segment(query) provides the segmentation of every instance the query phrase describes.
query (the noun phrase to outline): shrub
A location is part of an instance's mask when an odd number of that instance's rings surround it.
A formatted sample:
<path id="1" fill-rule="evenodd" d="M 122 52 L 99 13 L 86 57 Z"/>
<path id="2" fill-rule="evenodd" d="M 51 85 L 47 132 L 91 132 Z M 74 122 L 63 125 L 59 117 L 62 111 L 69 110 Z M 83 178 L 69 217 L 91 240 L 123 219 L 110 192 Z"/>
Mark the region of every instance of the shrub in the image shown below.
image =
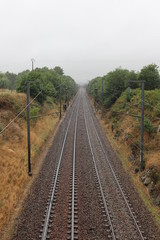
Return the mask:
<path id="1" fill-rule="evenodd" d="M 51 97 L 47 96 L 46 98 L 46 102 L 51 105 L 53 104 L 53 99 Z"/>
<path id="2" fill-rule="evenodd" d="M 132 142 L 130 145 L 131 150 L 134 157 L 137 158 L 139 154 L 140 150 L 140 142 L 136 140 L 137 141 Z"/>
<path id="3" fill-rule="evenodd" d="M 154 184 L 156 184 L 159 180 L 159 174 L 154 170 L 152 170 L 151 174 L 151 178 Z"/>
<path id="4" fill-rule="evenodd" d="M 0 121 L 0 133 L 3 129 L 3 125 Z"/>
<path id="5" fill-rule="evenodd" d="M 154 128 L 152 123 L 149 118 L 144 118 L 144 130 L 150 134 L 150 133 L 154 132 Z"/>
<path id="6" fill-rule="evenodd" d="M 30 118 L 33 119 L 34 122 L 36 122 L 38 118 L 39 112 L 40 109 L 37 107 L 35 106 L 31 108 L 30 111 Z"/>
<path id="7" fill-rule="evenodd" d="M 124 109 L 126 107 L 126 103 L 125 102 L 120 104 L 119 104 L 117 108 L 118 111 Z"/>
<path id="8" fill-rule="evenodd" d="M 125 97 L 127 102 L 130 102 L 133 95 L 132 94 L 130 91 L 126 91 L 126 93 Z"/>
<path id="9" fill-rule="evenodd" d="M 160 117 L 160 103 L 159 103 L 155 106 L 154 110 L 154 114 L 157 116 L 155 117 Z"/>

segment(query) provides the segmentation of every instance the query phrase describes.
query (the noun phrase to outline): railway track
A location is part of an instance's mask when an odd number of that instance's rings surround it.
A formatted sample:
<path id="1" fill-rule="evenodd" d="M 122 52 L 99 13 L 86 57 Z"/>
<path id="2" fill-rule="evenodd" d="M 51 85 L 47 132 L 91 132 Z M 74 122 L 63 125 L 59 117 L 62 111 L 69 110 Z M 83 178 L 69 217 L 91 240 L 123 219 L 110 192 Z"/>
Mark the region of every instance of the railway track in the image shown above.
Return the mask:
<path id="1" fill-rule="evenodd" d="M 55 172 L 51 186 L 50 192 L 48 198 L 47 205 L 43 220 L 42 226 L 41 233 L 39 237 L 42 240 L 50 239 L 50 235 L 52 226 L 52 220 L 54 216 L 54 212 L 56 200 L 59 184 L 59 177 L 60 179 L 62 161 L 64 150 L 69 130 L 73 116 L 76 109 L 74 107 L 71 113 L 68 123 L 63 142 L 57 167 L 55 170 Z M 72 161 L 72 170 L 71 181 L 69 206 L 68 227 L 71 230 L 68 230 L 68 238 L 66 239 L 78 239 L 77 235 L 78 231 L 77 218 L 77 200 L 76 179 L 76 156 L 75 158 L 76 152 L 76 145 L 77 125 L 78 117 L 79 101 L 81 100 L 77 100 L 78 102 L 78 107 L 76 112 L 76 116 L 74 132 L 73 156 Z"/>
<path id="2" fill-rule="evenodd" d="M 77 198 L 78 200 L 77 193 L 77 183 L 76 166 L 76 149 L 77 131 L 77 127 L 78 117 L 79 105 L 77 111 L 76 115 L 76 119 L 74 131 L 74 137 L 73 150 L 73 154 L 72 171 L 70 192 L 69 210 L 68 223 L 68 235 L 67 239 L 72 239 L 70 240 L 78 239 L 78 207 Z"/>
<path id="3" fill-rule="evenodd" d="M 94 162 L 95 177 L 97 180 L 97 186 L 100 190 L 101 198 L 102 198 L 102 202 L 103 206 L 102 206 L 104 209 L 103 213 L 105 214 L 108 220 L 109 225 L 105 225 L 108 227 L 109 233 L 112 233 L 111 234 L 110 236 L 107 231 L 107 237 L 112 237 L 113 240 L 116 240 L 116 236 L 114 230 L 111 218 L 113 217 L 110 215 L 108 207 L 106 202 L 105 197 L 102 186 L 100 178 L 97 167 L 92 146 L 90 137 L 89 133 L 88 126 L 85 113 L 84 111 L 84 116 L 86 129 L 88 140 L 90 148 L 90 149 L 92 156 L 93 164 Z"/>
<path id="4" fill-rule="evenodd" d="M 94 123 L 88 104 L 83 99 L 84 118 L 87 136 L 92 158 L 94 169 L 94 176 L 96 180 L 96 183 L 99 194 L 101 207 L 104 218 L 105 218 L 106 234 L 107 239 L 111 239 L 115 240 L 121 238 L 120 234 L 118 235 L 114 225 L 114 215 L 106 198 L 101 181 L 101 177 L 100 177 L 92 144 L 91 136 L 89 132 L 89 126 L 93 125 L 92 126 L 92 133 L 94 129 L 94 131 L 99 144 L 111 171 L 113 178 L 129 212 L 129 214 L 133 221 L 134 225 L 136 229 L 135 239 L 139 239 L 144 240 L 146 239 L 143 235 L 141 230 L 129 204 L 115 173 L 112 167 L 105 150 Z M 73 149 L 72 164 L 71 168 L 70 187 L 69 201 L 68 220 L 68 224 L 67 239 L 72 239 L 70 240 L 78 239 L 78 204 L 77 187 L 76 164 L 76 147 L 77 131 L 77 127 L 79 106 L 76 111 L 75 124 L 74 128 Z M 62 146 L 61 152 L 58 164 L 53 180 L 49 197 L 48 198 L 48 203 L 46 211 L 43 222 L 43 227 L 41 237 L 40 235 L 41 240 L 49 239 L 50 237 L 52 219 L 54 216 L 54 211 L 59 182 L 58 178 L 60 174 L 62 160 L 64 148 L 66 142 L 67 136 L 72 118 L 74 111 L 73 110 L 69 120 L 66 132 Z"/>
<path id="5" fill-rule="evenodd" d="M 35 188 L 35 198 L 39 194 L 41 196 L 35 201 L 36 209 L 33 204 L 32 212 L 30 213 L 31 200 L 29 203 L 29 208 L 26 209 L 27 214 L 24 214 L 24 220 L 22 219 L 19 229 L 14 240 L 29 239 L 44 240 L 48 239 L 53 240 L 80 240 L 84 239 L 117 240 L 144 240 L 157 239 L 153 232 L 146 237 L 146 230 L 142 227 L 135 211 L 135 206 L 133 207 L 129 199 L 127 192 L 123 186 L 128 183 L 124 180 L 123 184 L 120 175 L 115 168 L 114 162 L 109 153 L 95 118 L 90 104 L 85 93 L 82 89 L 77 96 L 68 113 L 65 120 L 66 121 L 61 130 L 61 135 L 55 143 L 56 147 L 52 153 L 57 157 L 52 156 L 50 161 L 44 167 L 44 172 L 42 180 L 46 178 L 46 186 L 39 192 L 40 185 L 38 182 Z M 30 222 L 25 219 L 29 211 L 28 217 Z M 50 171 L 52 164 L 55 170 Z M 41 214 L 43 205 L 43 212 L 44 216 Z M 47 179 L 49 174 L 50 181 Z"/>
<path id="6" fill-rule="evenodd" d="M 89 121 L 88 119 L 90 127 L 92 124 L 92 128 L 91 132 L 93 133 L 93 128 L 94 130 L 95 135 L 94 139 L 97 139 L 97 141 L 104 155 L 106 161 L 109 167 L 110 172 L 112 175 L 113 179 L 117 186 L 118 190 L 120 193 L 122 198 L 123 198 L 125 205 L 128 210 L 130 216 L 132 220 L 138 234 L 135 234 L 135 236 L 132 236 L 136 239 L 146 240 L 147 238 L 143 236 L 144 232 L 141 230 L 141 226 L 139 226 L 139 222 L 136 217 L 131 205 L 130 204 L 125 193 L 122 188 L 122 184 L 120 183 L 116 174 L 109 160 L 107 153 L 103 144 L 101 140 L 95 125 L 91 111 L 87 102 L 87 100 L 86 99 L 84 106 L 85 104 L 84 108 L 86 108 L 86 112 L 88 115 L 90 120 Z M 92 154 L 92 158 L 94 162 L 96 174 L 97 175 L 98 183 L 100 187 L 105 210 L 107 215 L 110 227 L 110 230 L 112 234 L 112 239 L 119 239 L 119 236 L 116 237 L 117 234 L 116 233 L 114 229 L 113 222 L 111 219 L 113 218 L 111 212 L 107 206 L 107 199 L 105 199 L 105 198 L 102 186 L 98 172 L 97 166 L 96 165 L 96 161 L 92 145 L 86 118 L 86 114 L 84 112 L 86 126 L 88 138 L 89 143 Z M 112 199 L 113 201 L 115 200 L 113 199 Z M 111 217 L 110 215 L 111 213 Z"/>

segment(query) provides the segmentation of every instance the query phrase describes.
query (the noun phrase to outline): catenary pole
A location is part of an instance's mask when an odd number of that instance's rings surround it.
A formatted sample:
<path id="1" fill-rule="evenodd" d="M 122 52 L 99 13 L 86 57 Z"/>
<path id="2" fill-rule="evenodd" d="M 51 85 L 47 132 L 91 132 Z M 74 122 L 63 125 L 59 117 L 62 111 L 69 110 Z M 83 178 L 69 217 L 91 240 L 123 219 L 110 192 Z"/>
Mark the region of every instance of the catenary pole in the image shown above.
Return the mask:
<path id="1" fill-rule="evenodd" d="M 28 175 L 30 176 L 32 175 L 31 168 L 31 152 L 30 137 L 30 87 L 29 80 L 27 80 L 27 130 L 28 146 Z"/>
<path id="2" fill-rule="evenodd" d="M 102 79 L 102 118 L 103 116 L 103 112 L 104 108 L 103 107 L 104 103 L 103 94 L 103 76 Z"/>
<path id="3" fill-rule="evenodd" d="M 61 109 L 61 99 L 62 101 L 61 92 L 61 82 L 60 84 L 59 95 L 60 107 L 59 112 L 60 110 L 59 115 L 60 120 L 61 118 L 61 114 L 62 116 Z"/>
<path id="4" fill-rule="evenodd" d="M 129 81 L 128 82 L 128 83 L 137 82 L 135 83 L 140 83 L 142 84 L 142 88 L 141 103 L 141 134 L 140 149 L 140 171 L 143 171 L 145 167 L 144 154 L 143 150 L 144 144 L 144 86 L 145 82 L 144 80 L 140 80 L 134 81 L 135 80 L 131 80 Z"/>
<path id="5" fill-rule="evenodd" d="M 33 58 L 31 59 L 32 65 L 32 72 L 34 69 L 34 65 L 35 59 Z"/>
<path id="6" fill-rule="evenodd" d="M 143 150 L 144 136 L 144 82 L 142 82 L 142 93 L 141 108 L 141 151 L 140 166 L 140 170 L 143 171 L 145 166 L 144 167 L 145 162 L 144 164 L 143 154 Z"/>

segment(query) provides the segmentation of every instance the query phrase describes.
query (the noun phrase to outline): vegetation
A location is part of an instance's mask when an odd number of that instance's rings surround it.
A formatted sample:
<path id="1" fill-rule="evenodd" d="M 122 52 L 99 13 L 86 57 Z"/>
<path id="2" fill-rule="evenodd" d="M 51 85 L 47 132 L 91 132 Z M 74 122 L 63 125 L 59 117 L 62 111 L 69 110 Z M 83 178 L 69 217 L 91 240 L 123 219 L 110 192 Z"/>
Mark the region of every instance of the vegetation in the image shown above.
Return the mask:
<path id="1" fill-rule="evenodd" d="M 154 128 L 152 123 L 150 119 L 148 118 L 144 118 L 144 130 L 150 134 L 150 133 L 154 132 Z"/>
<path id="2" fill-rule="evenodd" d="M 75 94 L 77 90 L 77 86 L 74 80 L 69 76 L 67 76 L 63 75 L 63 71 L 64 70 L 59 67 L 55 67 L 55 69 L 49 69 L 45 67 L 45 68 L 40 69 L 38 68 L 26 74 L 26 71 L 25 73 L 20 75 L 17 82 L 17 86 L 16 88 L 18 92 L 26 92 L 27 85 L 27 81 L 31 82 L 30 83 L 30 95 L 33 97 L 37 96 L 38 93 L 41 92 L 37 99 L 41 104 L 46 100 L 47 96 L 52 97 L 54 97 L 57 101 L 59 97 L 60 87 L 61 85 L 61 89 L 62 99 L 66 98 L 66 94 L 68 100 Z"/>
<path id="3" fill-rule="evenodd" d="M 0 72 L 0 89 L 18 90 L 16 91 L 26 93 L 27 89 L 27 81 L 31 82 L 30 83 L 30 94 L 33 98 L 39 94 L 38 98 L 37 99 L 39 103 L 43 104 L 47 97 L 52 97 L 56 100 L 58 100 L 59 96 L 60 88 L 61 85 L 61 91 L 62 99 L 70 100 L 75 94 L 77 90 L 77 86 L 74 80 L 69 76 L 64 75 L 64 72 L 62 68 L 58 66 L 57 66 L 53 69 L 48 69 L 47 67 L 41 68 L 36 68 L 35 70 L 31 71 L 27 70 L 22 72 L 17 75 L 9 72 L 3 73 Z"/>
<path id="4" fill-rule="evenodd" d="M 154 64 L 150 64 L 150 65 L 143 67 L 140 72 L 130 71 L 126 69 L 118 68 L 102 77 L 98 77 L 91 80 L 87 86 L 87 90 L 90 96 L 98 104 L 94 104 L 97 108 L 102 110 L 102 80 L 103 82 L 103 115 L 101 114 L 101 120 L 106 130 L 108 138 L 118 152 L 126 171 L 129 171 L 134 181 L 141 196 L 149 209 L 155 216 L 158 223 L 160 223 L 160 219 L 158 215 L 160 210 L 157 211 L 154 205 L 160 206 L 159 196 L 160 186 L 160 159 L 159 155 L 160 141 L 160 76 L 158 66 Z M 140 82 L 130 82 L 129 80 L 135 81 L 140 80 L 145 80 L 144 105 L 144 146 L 143 150 L 144 156 L 144 171 L 140 172 L 140 155 L 141 147 L 140 143 L 141 135 L 141 99 L 142 91 Z M 145 184 L 145 180 L 148 176 L 151 179 L 147 189 Z M 96 94 L 95 89 L 97 89 L 97 94 Z M 98 114 L 102 112 L 99 110 Z"/>
<path id="5" fill-rule="evenodd" d="M 139 75 L 139 79 L 141 80 L 145 80 L 145 89 L 148 90 L 152 90 L 158 88 L 160 88 L 160 77 L 158 69 L 158 66 L 154 64 L 150 64 L 150 65 L 143 67 Z"/>
<path id="6" fill-rule="evenodd" d="M 125 69 L 118 68 L 111 72 L 110 72 L 102 78 L 103 77 L 98 77 L 90 81 L 87 87 L 88 91 L 90 95 L 94 96 L 94 89 L 97 88 L 98 90 L 98 102 L 101 103 L 102 99 L 101 95 L 102 91 L 102 79 L 103 81 L 103 90 L 104 102 L 104 106 L 107 108 L 111 106 L 120 96 L 123 91 L 128 87 L 128 81 L 131 80 L 137 80 L 138 76 L 138 74 L 133 71 L 130 71 L 126 69 Z M 134 84 L 129 84 L 133 87 L 131 88 L 135 88 L 139 85 L 136 83 L 132 83 Z"/>
<path id="7" fill-rule="evenodd" d="M 0 121 L 0 131 L 4 130 L 3 129 L 3 125 Z"/>
<path id="8" fill-rule="evenodd" d="M 0 234 L 2 239 L 9 239 L 5 236 L 3 237 L 1 230 L 8 224 L 9 229 L 5 230 L 7 235 L 11 229 L 12 218 L 15 213 L 20 201 L 24 199 L 25 194 L 27 187 L 31 180 L 27 173 L 27 147 L 26 114 L 26 110 L 4 133 L 0 135 L 0 163 L 1 167 L 0 182 L 1 182 L 0 187 Z M 39 152 L 42 146 L 43 147 L 46 140 L 52 132 L 52 135 L 58 121 L 60 117 L 51 115 L 49 114 L 59 112 L 59 107 L 51 98 L 48 104 L 46 100 L 42 106 L 35 101 L 31 105 L 31 109 L 30 113 L 31 117 L 42 115 L 46 116 L 42 118 L 35 118 L 31 120 L 31 157 L 32 169 L 34 173 L 37 167 L 40 166 L 40 156 Z M 26 94 L 7 91 L 5 92 L 0 92 L 0 131 L 2 131 L 5 126 L 26 106 Z M 35 175 L 36 177 L 36 174 L 33 174 L 33 179 Z"/>
<path id="9" fill-rule="evenodd" d="M 59 100 L 60 88 L 61 86 L 61 95 L 62 101 L 68 101 L 76 94 L 77 86 L 74 80 L 69 76 L 64 75 L 63 69 L 57 66 L 53 69 L 43 68 L 37 68 L 32 71 L 27 70 L 22 72 L 17 75 L 12 73 L 0 73 L 0 87 L 2 90 L 0 93 L 0 131 L 18 115 L 26 106 L 26 100 L 27 80 L 30 84 L 30 92 L 31 98 L 38 96 L 32 103 L 30 106 L 31 130 L 31 154 L 32 170 L 35 171 L 40 165 L 40 158 L 37 157 L 41 147 L 42 147 L 49 136 L 54 130 L 59 119 L 57 115 L 59 108 L 58 104 Z M 27 147 L 26 114 L 25 110 L 11 125 L 4 133 L 0 134 L 0 156 L 4 156 L 0 160 L 0 164 L 2 167 L 0 178 L 1 183 L 0 188 L 0 234 L 2 237 L 2 230 L 9 222 L 9 229 L 11 229 L 11 221 L 12 217 L 15 213 L 15 209 L 19 206 L 20 200 L 24 198 L 27 184 L 31 181 L 27 173 Z M 5 235 L 3 239 L 8 239 Z M 8 235 L 8 228 L 6 231 Z"/>
<path id="10" fill-rule="evenodd" d="M 151 173 L 151 177 L 155 185 L 160 184 L 160 160 L 159 156 L 160 138 L 160 133 L 157 132 L 157 128 L 160 124 L 160 78 L 158 68 L 154 63 L 142 68 L 141 72 L 130 71 L 126 69 L 118 68 L 102 77 L 95 78 L 89 82 L 87 89 L 91 97 L 94 97 L 94 88 L 98 89 L 96 101 L 101 107 L 102 103 L 102 82 L 103 80 L 104 104 L 106 111 L 104 115 L 104 125 L 109 136 L 120 153 L 125 155 L 127 159 L 124 164 L 128 165 L 127 160 L 132 158 L 132 163 L 135 167 L 139 166 L 140 142 L 140 136 L 141 94 L 140 83 L 128 83 L 129 80 L 145 80 L 145 92 L 144 145 L 144 157 L 146 164 L 146 168 L 155 168 Z M 56 103 L 59 99 L 60 87 L 61 87 L 62 100 L 70 100 L 77 90 L 77 86 L 74 80 L 69 76 L 64 75 L 64 70 L 57 66 L 53 69 L 43 68 L 37 68 L 32 71 L 27 70 L 22 72 L 17 75 L 12 73 L 0 73 L 0 88 L 12 90 L 16 89 L 18 93 L 14 91 L 11 95 L 10 91 L 0 93 L 0 132 L 26 105 L 26 91 L 27 81 L 30 81 L 30 93 L 32 98 L 38 95 L 37 102 L 32 105 L 30 113 L 33 120 L 31 122 L 31 137 L 32 167 L 36 162 L 35 157 L 52 129 L 53 130 L 58 119 L 55 119 L 49 114 L 58 111 Z M 1 159 L 2 173 L 0 177 L 1 185 L 0 192 L 1 197 L 0 204 L 0 228 L 9 221 L 20 199 L 23 195 L 23 188 L 29 181 L 27 173 L 27 155 L 25 149 L 27 149 L 26 122 L 26 113 L 24 112 L 21 116 L 5 134 L 0 136 L 0 156 L 5 156 Z M 33 118 L 43 114 L 46 118 Z"/>
<path id="11" fill-rule="evenodd" d="M 63 69 L 61 67 L 57 66 L 54 68 L 54 71 L 58 74 L 62 76 L 64 73 Z"/>
<path id="12" fill-rule="evenodd" d="M 1 89 L 5 89 L 9 87 L 9 81 L 5 74 L 4 74 L 0 72 L 0 87 Z"/>
<path id="13" fill-rule="evenodd" d="M 5 89 L 14 90 L 16 86 L 15 87 L 17 79 L 17 75 L 13 73 L 6 72 L 5 74 L 0 72 L 0 89 Z"/>
<path id="14" fill-rule="evenodd" d="M 145 103 L 144 101 L 145 108 L 144 112 L 145 116 L 144 121 L 144 146 L 143 150 L 144 156 L 145 170 L 141 173 L 139 169 L 140 163 L 140 159 L 141 119 L 141 88 L 135 89 L 126 89 L 111 107 L 104 113 L 102 119 L 101 111 L 99 116 L 102 123 L 109 139 L 113 147 L 118 153 L 119 155 L 125 170 L 130 174 L 135 185 L 141 197 L 146 205 L 148 209 L 152 213 L 158 224 L 160 224 L 159 194 L 160 192 L 160 157 L 159 153 L 160 143 L 160 132 L 158 132 L 158 128 L 160 124 L 160 89 L 150 90 L 145 90 Z M 151 181 L 147 187 L 146 187 L 143 179 L 147 179 L 148 175 Z"/>
<path id="15" fill-rule="evenodd" d="M 129 87 L 132 89 L 139 88 L 141 87 L 140 83 L 132 82 L 128 82 L 131 81 L 144 80 L 145 82 L 145 90 L 153 90 L 157 88 L 160 88 L 160 75 L 158 70 L 158 66 L 154 64 L 150 64 L 150 65 L 143 67 L 140 72 L 130 71 L 126 69 L 118 68 L 113 71 L 110 72 L 104 76 L 95 78 L 90 81 L 87 87 L 88 92 L 93 98 L 94 96 L 94 90 L 96 87 L 98 91 L 97 102 L 101 104 L 102 102 L 102 96 L 101 98 L 102 90 L 102 79 L 103 81 L 103 89 L 104 103 L 104 107 L 107 108 L 111 107 L 115 102 L 121 95 L 125 90 L 125 89 Z M 130 97 L 128 93 L 128 102 Z"/>
<path id="16" fill-rule="evenodd" d="M 31 107 L 30 112 L 30 118 L 33 119 L 34 122 L 37 122 L 40 109 L 40 108 L 36 106 L 32 106 L 34 107 Z"/>

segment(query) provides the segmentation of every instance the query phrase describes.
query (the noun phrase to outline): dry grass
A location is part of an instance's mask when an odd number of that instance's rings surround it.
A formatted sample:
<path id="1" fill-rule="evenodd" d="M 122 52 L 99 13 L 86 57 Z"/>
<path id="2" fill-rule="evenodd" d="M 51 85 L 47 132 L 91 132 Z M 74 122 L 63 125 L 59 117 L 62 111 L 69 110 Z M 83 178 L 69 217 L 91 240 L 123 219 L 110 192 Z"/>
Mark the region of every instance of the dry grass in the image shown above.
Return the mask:
<path id="1" fill-rule="evenodd" d="M 4 134 L 0 136 L 0 194 L 0 232 L 6 228 L 10 223 L 11 220 L 20 201 L 23 197 L 25 189 L 27 185 L 31 180 L 27 173 L 27 137 L 26 122 L 24 118 L 19 118 Z M 51 116 L 46 116 L 46 117 L 38 119 L 36 123 L 31 123 L 31 146 L 32 166 L 33 172 L 35 167 L 38 163 L 38 159 L 40 159 L 36 157 L 40 149 L 44 144 L 47 138 L 55 127 L 58 121 L 58 117 L 54 118 Z M 2 109 L 0 107 L 0 122 L 5 126 L 11 118 L 12 119 L 15 115 L 15 110 L 13 113 L 14 105 L 13 108 L 9 108 L 8 110 Z M 11 97 L 17 101 L 18 98 L 20 100 L 15 104 L 25 105 L 26 99 L 24 94 L 19 94 L 13 93 Z M 57 107 L 55 105 L 51 112 L 57 111 Z M 0 102 L 1 100 L 1 94 L 0 96 Z M 8 95 L 8 91 L 6 94 Z"/>

